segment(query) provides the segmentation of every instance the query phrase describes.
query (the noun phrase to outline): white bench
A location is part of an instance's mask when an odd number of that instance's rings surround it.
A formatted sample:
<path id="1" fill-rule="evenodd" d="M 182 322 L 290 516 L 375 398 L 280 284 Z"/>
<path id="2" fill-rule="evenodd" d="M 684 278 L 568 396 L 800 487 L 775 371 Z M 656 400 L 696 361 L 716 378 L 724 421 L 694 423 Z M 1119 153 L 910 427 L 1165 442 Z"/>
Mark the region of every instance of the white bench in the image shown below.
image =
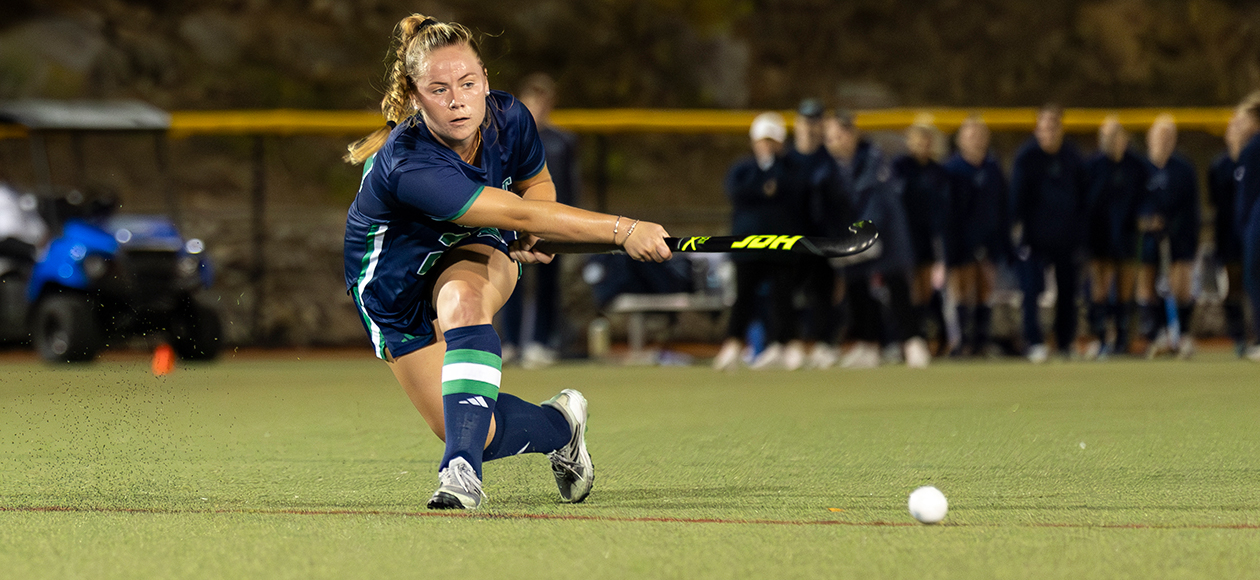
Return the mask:
<path id="1" fill-rule="evenodd" d="M 706 293 L 668 293 L 664 294 L 619 294 L 603 311 L 612 314 L 628 314 L 628 335 L 630 352 L 629 361 L 642 361 L 645 355 L 644 350 L 646 339 L 646 315 L 650 313 L 695 312 L 720 312 L 730 307 L 723 295 Z"/>

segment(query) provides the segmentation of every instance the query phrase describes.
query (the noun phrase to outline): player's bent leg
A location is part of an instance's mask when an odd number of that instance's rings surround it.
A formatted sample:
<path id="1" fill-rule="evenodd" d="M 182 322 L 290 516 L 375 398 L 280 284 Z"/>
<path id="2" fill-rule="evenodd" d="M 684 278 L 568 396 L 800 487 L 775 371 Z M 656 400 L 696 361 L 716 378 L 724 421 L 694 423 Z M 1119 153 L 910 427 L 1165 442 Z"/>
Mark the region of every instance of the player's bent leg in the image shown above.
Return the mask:
<path id="1" fill-rule="evenodd" d="M 510 295 L 515 280 L 507 274 L 511 261 L 501 252 L 487 246 L 469 245 L 450 251 L 434 286 L 433 301 L 437 315 L 437 329 L 445 339 L 446 346 L 441 369 L 441 394 L 446 445 L 439 473 L 440 486 L 427 504 L 432 509 L 470 509 L 478 507 L 484 497 L 481 487 L 481 465 L 499 393 L 502 363 L 500 338 L 490 324 L 493 316 Z"/>

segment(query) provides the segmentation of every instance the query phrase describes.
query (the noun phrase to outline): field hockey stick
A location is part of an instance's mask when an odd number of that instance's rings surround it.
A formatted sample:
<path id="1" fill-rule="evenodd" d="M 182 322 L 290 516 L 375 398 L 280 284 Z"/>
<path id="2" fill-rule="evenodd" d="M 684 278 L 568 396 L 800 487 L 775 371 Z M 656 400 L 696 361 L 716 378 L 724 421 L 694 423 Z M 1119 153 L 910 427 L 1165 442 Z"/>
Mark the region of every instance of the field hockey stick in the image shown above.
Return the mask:
<path id="1" fill-rule="evenodd" d="M 851 256 L 861 253 L 871 247 L 878 239 L 878 231 L 870 221 L 861 221 L 850 226 L 848 235 L 836 238 L 792 235 L 702 236 L 664 238 L 672 252 L 697 253 L 770 253 L 785 252 L 829 258 Z M 532 247 L 534 251 L 550 254 L 579 254 L 624 253 L 623 247 L 610 243 L 557 242 L 541 240 Z"/>

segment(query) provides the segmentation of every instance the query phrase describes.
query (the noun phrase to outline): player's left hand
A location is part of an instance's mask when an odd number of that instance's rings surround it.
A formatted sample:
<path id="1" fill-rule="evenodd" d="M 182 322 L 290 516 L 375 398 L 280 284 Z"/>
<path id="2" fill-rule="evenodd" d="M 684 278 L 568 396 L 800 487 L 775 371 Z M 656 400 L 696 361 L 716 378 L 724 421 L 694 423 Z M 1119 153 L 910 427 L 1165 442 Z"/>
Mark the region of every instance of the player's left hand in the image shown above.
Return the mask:
<path id="1" fill-rule="evenodd" d="M 509 245 L 509 256 L 515 261 L 526 264 L 548 264 L 554 259 L 554 255 L 535 251 L 531 248 L 541 239 L 536 236 L 522 232 L 519 238 Z"/>

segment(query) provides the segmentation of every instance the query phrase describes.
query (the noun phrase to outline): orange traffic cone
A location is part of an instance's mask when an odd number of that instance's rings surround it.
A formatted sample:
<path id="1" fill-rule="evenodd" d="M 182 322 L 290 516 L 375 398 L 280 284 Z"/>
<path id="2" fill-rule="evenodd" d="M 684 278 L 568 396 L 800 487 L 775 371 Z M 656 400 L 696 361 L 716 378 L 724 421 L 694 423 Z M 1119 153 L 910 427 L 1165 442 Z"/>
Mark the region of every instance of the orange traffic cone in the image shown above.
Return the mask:
<path id="1" fill-rule="evenodd" d="M 175 368 L 175 354 L 171 346 L 163 342 L 155 349 L 152 360 L 152 371 L 155 376 L 163 376 L 172 373 Z"/>

